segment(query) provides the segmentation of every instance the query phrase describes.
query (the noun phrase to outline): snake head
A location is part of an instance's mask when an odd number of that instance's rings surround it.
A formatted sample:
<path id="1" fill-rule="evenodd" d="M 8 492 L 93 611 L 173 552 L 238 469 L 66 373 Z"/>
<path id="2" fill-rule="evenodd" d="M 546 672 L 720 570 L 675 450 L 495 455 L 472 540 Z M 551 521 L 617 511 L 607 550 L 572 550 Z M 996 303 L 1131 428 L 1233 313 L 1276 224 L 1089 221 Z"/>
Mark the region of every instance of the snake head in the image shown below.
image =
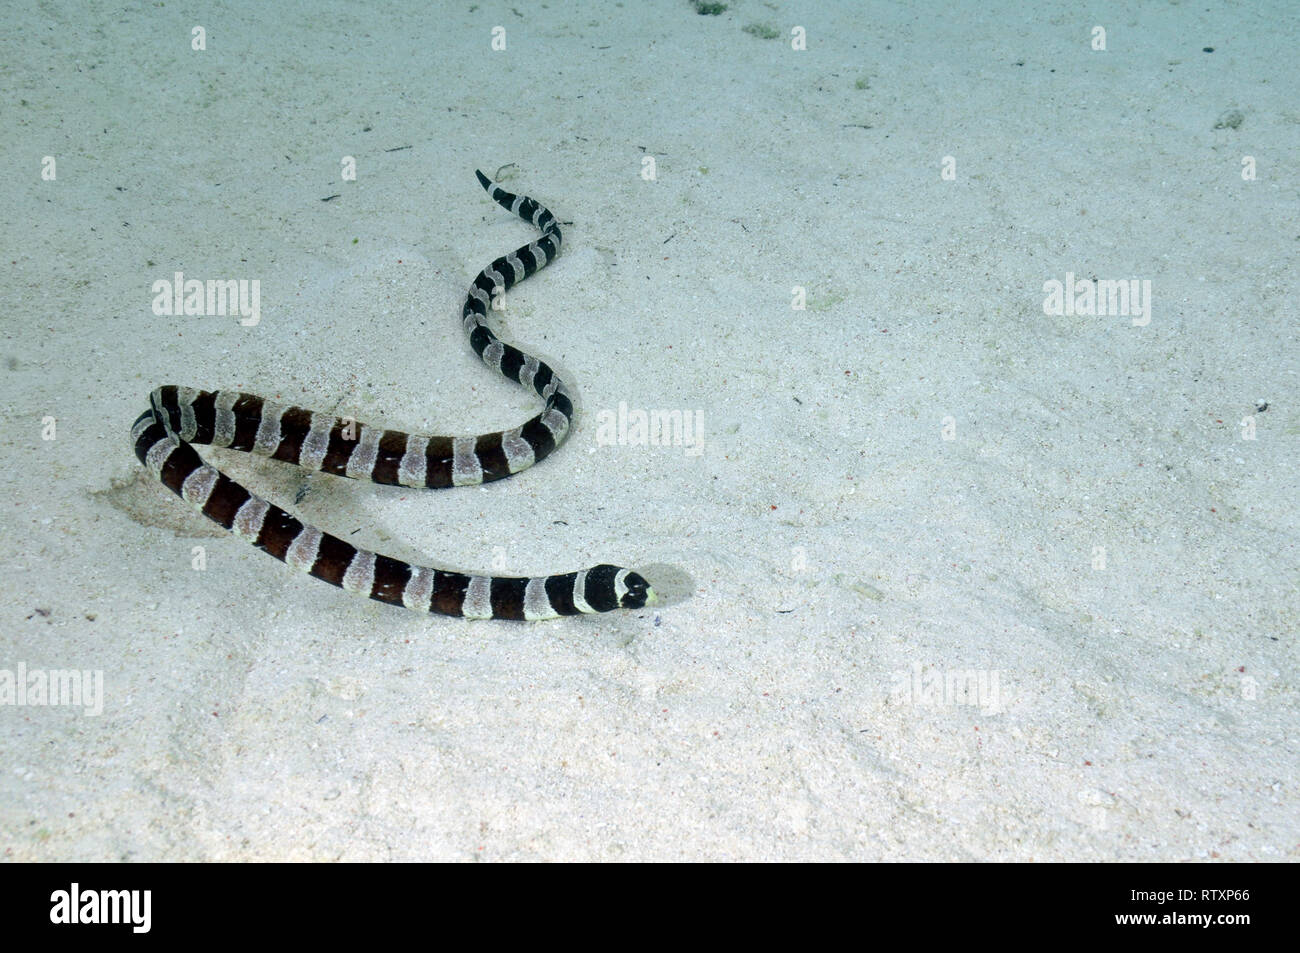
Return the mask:
<path id="1" fill-rule="evenodd" d="M 645 578 L 630 569 L 621 579 L 621 590 L 618 603 L 621 608 L 630 609 L 641 608 L 654 602 L 656 598 L 654 591 Z"/>

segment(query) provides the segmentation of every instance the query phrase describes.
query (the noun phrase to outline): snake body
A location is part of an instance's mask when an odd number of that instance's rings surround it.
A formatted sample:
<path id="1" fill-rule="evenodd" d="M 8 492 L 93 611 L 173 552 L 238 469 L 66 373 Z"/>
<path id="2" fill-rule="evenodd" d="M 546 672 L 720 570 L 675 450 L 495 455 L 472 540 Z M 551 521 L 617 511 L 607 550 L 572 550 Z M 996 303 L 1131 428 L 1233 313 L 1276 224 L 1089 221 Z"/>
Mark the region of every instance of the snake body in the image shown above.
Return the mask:
<path id="1" fill-rule="evenodd" d="M 205 391 L 173 385 L 160 386 L 150 395 L 150 407 L 131 427 L 136 456 L 167 487 L 223 527 L 289 565 L 343 589 L 419 611 L 475 619 L 537 620 L 576 614 L 640 608 L 655 597 L 642 575 L 607 563 L 579 571 L 532 578 L 474 575 L 415 565 L 357 547 L 309 524 L 254 494 L 203 460 L 192 445 L 205 444 L 252 453 L 330 474 L 410 487 L 472 486 L 513 475 L 543 459 L 566 439 L 575 414 L 568 390 L 550 365 L 497 338 L 486 323 L 493 298 L 547 265 L 560 253 L 561 233 L 554 215 L 534 199 L 510 193 L 477 171 L 480 184 L 496 203 L 542 230 L 539 238 L 488 265 L 474 279 L 462 310 L 462 322 L 472 348 L 489 367 L 534 392 L 545 402 L 541 412 L 520 426 L 505 431 L 461 437 L 419 435 L 384 429 L 235 391 Z"/>

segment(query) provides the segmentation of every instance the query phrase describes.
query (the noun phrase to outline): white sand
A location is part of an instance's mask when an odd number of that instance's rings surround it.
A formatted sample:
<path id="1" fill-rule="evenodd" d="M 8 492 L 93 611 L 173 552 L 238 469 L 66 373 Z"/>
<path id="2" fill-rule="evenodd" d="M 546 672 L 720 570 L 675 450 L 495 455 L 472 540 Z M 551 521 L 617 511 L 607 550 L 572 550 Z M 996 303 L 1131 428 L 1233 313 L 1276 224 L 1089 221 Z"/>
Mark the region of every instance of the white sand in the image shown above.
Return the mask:
<path id="1" fill-rule="evenodd" d="M 1277 0 L 1216 15 L 1186 3 L 1108 17 L 1106 52 L 1089 49 L 1092 20 L 1064 1 L 1026 16 L 1009 2 L 927 14 L 888 5 L 737 2 L 723 17 L 697 17 L 685 3 L 444 4 L 439 12 L 370 13 L 353 4 L 271 5 L 239 1 L 204 9 L 207 52 L 192 52 L 184 7 L 51 5 L 7 13 L 0 54 L 4 69 L 4 481 L 0 669 L 102 671 L 103 714 L 66 706 L 0 706 L 0 856 L 7 860 L 284 859 L 739 859 L 1278 860 L 1300 855 L 1297 737 L 1298 440 L 1295 273 L 1298 132 L 1295 5 Z M 126 432 L 158 383 L 244 389 L 411 430 L 488 431 L 523 421 L 537 403 L 478 364 L 458 330 L 459 303 L 474 272 L 533 233 L 486 200 L 472 174 L 509 163 L 509 180 L 569 220 L 562 259 L 513 293 L 504 335 L 566 368 L 582 401 L 571 441 L 538 468 L 489 488 L 422 493 L 312 476 L 289 467 L 223 454 L 221 466 L 315 523 L 391 554 L 467 568 L 546 574 L 607 560 L 642 567 L 667 597 L 655 610 L 527 625 L 425 617 L 351 596 L 294 572 L 215 528 L 141 473 Z M 262 323 L 249 329 L 228 317 L 154 317 L 150 285 L 174 274 L 261 280 Z M 1066 275 L 1151 281 L 1153 317 L 1044 315 L 1043 283 Z M 701 412 L 705 447 L 597 446 L 597 415 L 619 407 Z M 970 671 L 978 693 L 928 693 L 930 681 Z M 742 32 L 757 20 L 780 29 L 772 41 Z M 358 181 L 340 181 L 341 157 L 356 157 Z M 807 288 L 808 310 L 791 310 L 792 287 Z"/>

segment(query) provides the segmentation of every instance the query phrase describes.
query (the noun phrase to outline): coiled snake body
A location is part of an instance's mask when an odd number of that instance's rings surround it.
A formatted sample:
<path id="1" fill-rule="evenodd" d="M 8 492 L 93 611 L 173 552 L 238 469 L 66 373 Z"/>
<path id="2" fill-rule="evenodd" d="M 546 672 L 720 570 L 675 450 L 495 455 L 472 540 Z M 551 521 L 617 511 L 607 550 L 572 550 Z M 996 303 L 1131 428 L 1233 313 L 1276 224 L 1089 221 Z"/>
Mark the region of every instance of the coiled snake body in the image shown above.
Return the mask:
<path id="1" fill-rule="evenodd" d="M 532 578 L 471 575 L 412 564 L 360 548 L 306 523 L 249 491 L 201 459 L 192 444 L 206 444 L 261 455 L 325 473 L 411 487 L 469 486 L 511 476 L 541 460 L 566 439 L 575 412 L 565 385 L 547 364 L 498 339 L 485 323 L 492 298 L 547 265 L 560 251 L 561 233 L 553 214 L 530 197 L 511 194 L 477 171 L 478 180 L 495 202 L 542 230 L 540 238 L 489 264 L 474 280 L 462 310 L 463 325 L 473 349 L 489 367 L 537 393 L 545 402 L 542 411 L 522 425 L 506 431 L 466 437 L 427 436 L 382 429 L 235 391 L 203 391 L 169 384 L 152 391 L 149 410 L 137 419 L 131 431 L 137 457 L 167 487 L 217 523 L 289 565 L 343 589 L 417 610 L 467 618 L 532 620 L 642 606 L 655 597 L 645 578 L 632 570 L 605 564 L 580 571 Z"/>

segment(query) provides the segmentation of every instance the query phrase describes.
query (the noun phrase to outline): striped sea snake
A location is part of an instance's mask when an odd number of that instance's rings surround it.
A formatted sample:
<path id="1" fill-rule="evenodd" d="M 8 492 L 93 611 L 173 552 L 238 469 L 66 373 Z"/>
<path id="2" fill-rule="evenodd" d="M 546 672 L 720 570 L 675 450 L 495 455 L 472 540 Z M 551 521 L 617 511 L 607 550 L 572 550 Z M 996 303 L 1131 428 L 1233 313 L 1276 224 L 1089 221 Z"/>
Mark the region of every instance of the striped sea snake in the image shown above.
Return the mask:
<path id="1" fill-rule="evenodd" d="M 543 411 L 520 426 L 502 432 L 459 437 L 417 435 L 379 428 L 234 391 L 204 391 L 172 385 L 158 387 L 150 396 L 150 409 L 134 421 L 132 436 L 137 457 L 163 484 L 212 520 L 288 565 L 346 590 L 420 611 L 474 619 L 540 620 L 565 615 L 640 608 L 655 597 L 645 578 L 633 571 L 604 563 L 581 571 L 531 578 L 474 575 L 420 566 L 358 548 L 301 520 L 249 491 L 201 459 L 191 444 L 207 444 L 284 461 L 311 470 L 384 484 L 414 487 L 468 486 L 497 480 L 522 471 L 550 454 L 570 432 L 574 411 L 566 386 L 549 365 L 496 338 L 485 322 L 493 298 L 548 264 L 561 250 L 561 233 L 554 215 L 532 198 L 511 194 L 477 171 L 479 182 L 496 203 L 542 230 L 540 238 L 489 264 L 474 279 L 461 313 L 471 347 L 489 367 L 541 396 Z"/>

